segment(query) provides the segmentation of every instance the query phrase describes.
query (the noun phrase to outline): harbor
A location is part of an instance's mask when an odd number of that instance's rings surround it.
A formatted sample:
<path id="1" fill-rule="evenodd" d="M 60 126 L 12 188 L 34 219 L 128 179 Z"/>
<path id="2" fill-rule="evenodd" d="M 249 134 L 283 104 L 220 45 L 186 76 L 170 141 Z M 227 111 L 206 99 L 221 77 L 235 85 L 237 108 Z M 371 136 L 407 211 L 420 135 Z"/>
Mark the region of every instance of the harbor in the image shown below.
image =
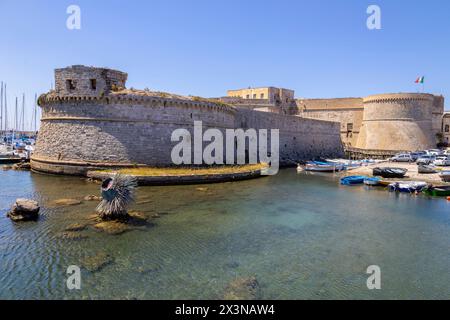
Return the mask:
<path id="1" fill-rule="evenodd" d="M 99 185 L 78 177 L 50 176 L 20 171 L 0 171 L 0 246 L 2 250 L 2 262 L 0 266 L 1 299 L 223 299 L 233 280 L 255 278 L 259 284 L 256 298 L 267 299 L 448 299 L 449 272 L 448 237 L 450 230 L 449 202 L 444 199 L 388 192 L 381 188 L 370 188 L 363 185 L 351 187 L 341 186 L 339 180 L 343 174 L 298 172 L 294 169 L 283 169 L 278 175 L 255 180 L 205 185 L 138 187 L 136 202 L 130 209 L 148 217 L 150 224 L 113 234 L 102 232 L 92 226 L 92 218 L 97 202 L 84 200 L 89 195 L 99 196 Z M 11 205 L 20 196 L 37 200 L 41 206 L 40 218 L 37 222 L 13 223 L 5 216 Z M 83 290 L 69 291 L 63 287 L 67 266 L 73 264 L 82 266 Z M 366 290 L 366 267 L 375 263 L 383 268 L 383 290 Z M 66 206 L 57 201 L 68 197 L 77 200 Z"/>

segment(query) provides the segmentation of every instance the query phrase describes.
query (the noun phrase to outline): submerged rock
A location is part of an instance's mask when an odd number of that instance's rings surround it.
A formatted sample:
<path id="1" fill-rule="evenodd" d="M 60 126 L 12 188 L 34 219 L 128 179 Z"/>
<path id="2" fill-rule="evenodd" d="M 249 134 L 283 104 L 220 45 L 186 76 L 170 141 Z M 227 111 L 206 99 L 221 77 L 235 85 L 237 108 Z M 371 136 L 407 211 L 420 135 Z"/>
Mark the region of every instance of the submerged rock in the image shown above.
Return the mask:
<path id="1" fill-rule="evenodd" d="M 2 167 L 3 171 L 7 171 L 12 169 L 14 167 L 11 165 L 5 165 L 3 166 Z"/>
<path id="2" fill-rule="evenodd" d="M 82 234 L 78 232 L 72 231 L 65 231 L 58 234 L 57 233 L 57 238 L 61 239 L 62 240 L 75 240 L 73 241 L 86 239 L 89 237 L 86 235 Z"/>
<path id="3" fill-rule="evenodd" d="M 94 228 L 98 230 L 99 231 L 104 232 L 111 235 L 119 235 L 131 230 L 131 228 L 125 223 L 117 221 L 104 221 L 94 225 Z"/>
<path id="4" fill-rule="evenodd" d="M 14 221 L 24 221 L 37 220 L 39 216 L 40 207 L 37 201 L 26 199 L 17 199 L 12 208 L 6 215 Z"/>
<path id="5" fill-rule="evenodd" d="M 83 198 L 85 199 L 83 200 L 88 201 L 100 201 L 103 199 L 99 196 L 93 195 L 89 195 Z"/>
<path id="6" fill-rule="evenodd" d="M 204 192 L 208 191 L 208 188 L 204 187 L 199 187 L 195 189 L 198 191 Z"/>
<path id="7" fill-rule="evenodd" d="M 29 162 L 21 162 L 13 165 L 12 168 L 13 170 L 22 171 L 27 171 L 31 170 L 31 166 Z"/>
<path id="8" fill-rule="evenodd" d="M 90 256 L 84 259 L 83 259 L 81 263 L 84 268 L 91 272 L 95 272 L 99 271 L 108 265 L 113 264 L 114 260 L 110 255 L 104 252 L 100 252 L 94 256 Z"/>
<path id="9" fill-rule="evenodd" d="M 239 278 L 229 283 L 225 290 L 224 300 L 254 300 L 259 299 L 260 295 L 260 287 L 258 282 L 255 277 L 249 277 L 247 278 Z"/>
<path id="10" fill-rule="evenodd" d="M 161 269 L 162 268 L 158 265 L 154 264 L 150 264 L 150 265 L 141 266 L 137 268 L 137 271 L 141 274 L 149 274 L 159 272 Z"/>
<path id="11" fill-rule="evenodd" d="M 82 202 L 78 200 L 74 199 L 59 199 L 54 201 L 51 203 L 55 206 L 73 206 L 81 204 Z"/>
<path id="12" fill-rule="evenodd" d="M 63 230 L 66 231 L 72 232 L 77 231 L 81 231 L 87 228 L 87 224 L 75 223 L 68 226 Z"/>

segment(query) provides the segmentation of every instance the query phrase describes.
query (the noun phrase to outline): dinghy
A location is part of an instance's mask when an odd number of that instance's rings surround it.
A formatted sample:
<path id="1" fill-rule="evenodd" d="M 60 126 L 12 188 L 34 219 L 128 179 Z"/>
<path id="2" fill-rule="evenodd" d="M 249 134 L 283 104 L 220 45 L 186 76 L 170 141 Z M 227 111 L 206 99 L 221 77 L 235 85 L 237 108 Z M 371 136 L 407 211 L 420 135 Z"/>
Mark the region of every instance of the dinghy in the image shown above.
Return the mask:
<path id="1" fill-rule="evenodd" d="M 364 180 L 364 184 L 367 185 L 372 186 L 376 186 L 380 185 L 381 178 L 377 177 L 369 177 L 365 179 Z"/>
<path id="2" fill-rule="evenodd" d="M 378 167 L 373 169 L 373 175 L 376 176 L 380 176 L 384 178 L 403 178 L 408 170 L 403 168 L 380 168 Z"/>
<path id="3" fill-rule="evenodd" d="M 388 187 L 390 191 L 396 191 L 400 192 L 409 193 L 420 192 L 428 186 L 429 185 L 425 182 L 409 181 L 405 181 L 407 182 L 396 182 L 389 185 Z"/>
<path id="4" fill-rule="evenodd" d="M 307 162 L 306 165 L 302 166 L 299 165 L 298 171 L 302 171 L 321 172 L 338 172 L 344 170 L 344 165 L 340 164 L 331 163 L 325 162 L 311 161 L 313 162 Z"/>
<path id="5" fill-rule="evenodd" d="M 347 176 L 349 177 L 345 177 L 341 178 L 340 183 L 343 185 L 354 185 L 363 184 L 365 179 L 369 177 L 363 176 Z"/>
<path id="6" fill-rule="evenodd" d="M 431 186 L 426 188 L 422 191 L 427 195 L 437 197 L 446 197 L 450 196 L 450 186 Z"/>

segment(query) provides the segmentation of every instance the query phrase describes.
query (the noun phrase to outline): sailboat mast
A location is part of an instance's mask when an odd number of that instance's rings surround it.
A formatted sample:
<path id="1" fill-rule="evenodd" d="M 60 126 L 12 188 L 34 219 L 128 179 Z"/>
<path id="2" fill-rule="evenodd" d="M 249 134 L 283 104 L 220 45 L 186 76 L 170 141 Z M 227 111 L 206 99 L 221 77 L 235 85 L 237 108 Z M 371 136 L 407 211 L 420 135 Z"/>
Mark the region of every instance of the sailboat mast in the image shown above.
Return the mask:
<path id="1" fill-rule="evenodd" d="M 8 114 L 7 97 L 7 87 L 5 82 L 4 87 L 4 101 L 5 117 L 5 131 L 9 130 L 8 129 Z"/>
<path id="2" fill-rule="evenodd" d="M 22 112 L 21 116 L 22 114 L 21 121 L 21 128 L 22 134 L 25 130 L 25 95 L 23 92 L 22 105 Z"/>
<path id="3" fill-rule="evenodd" d="M 34 107 L 34 132 L 38 131 L 37 130 L 37 94 L 35 94 Z"/>
<path id="4" fill-rule="evenodd" d="M 1 82 L 0 97 L 0 134 L 3 134 L 3 81 Z"/>
<path id="5" fill-rule="evenodd" d="M 15 120 L 14 131 L 17 131 L 18 125 L 18 97 L 16 97 L 15 104 Z"/>

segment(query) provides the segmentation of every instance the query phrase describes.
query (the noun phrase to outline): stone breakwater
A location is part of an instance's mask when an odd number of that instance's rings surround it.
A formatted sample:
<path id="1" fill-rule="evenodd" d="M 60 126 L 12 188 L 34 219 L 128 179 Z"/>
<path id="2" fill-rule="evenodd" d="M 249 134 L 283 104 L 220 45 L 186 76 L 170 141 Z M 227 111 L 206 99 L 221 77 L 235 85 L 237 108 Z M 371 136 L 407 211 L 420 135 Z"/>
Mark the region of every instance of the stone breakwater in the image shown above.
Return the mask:
<path id="1" fill-rule="evenodd" d="M 226 129 L 280 129 L 280 163 L 284 166 L 293 162 L 321 156 L 341 156 L 343 152 L 339 132 L 339 123 L 261 112 L 237 108 L 232 106 L 203 99 L 142 90 L 124 89 L 127 74 L 112 70 L 79 66 L 74 66 L 64 69 L 56 69 L 55 90 L 40 96 L 38 103 L 42 109 L 41 127 L 38 138 L 35 152 L 31 160 L 32 169 L 39 172 L 84 175 L 90 170 L 113 167 L 127 167 L 139 165 L 158 166 L 172 166 L 171 151 L 176 142 L 171 142 L 171 135 L 174 130 L 181 128 L 193 131 L 194 121 L 202 121 L 204 129 L 214 128 L 225 132 Z"/>

